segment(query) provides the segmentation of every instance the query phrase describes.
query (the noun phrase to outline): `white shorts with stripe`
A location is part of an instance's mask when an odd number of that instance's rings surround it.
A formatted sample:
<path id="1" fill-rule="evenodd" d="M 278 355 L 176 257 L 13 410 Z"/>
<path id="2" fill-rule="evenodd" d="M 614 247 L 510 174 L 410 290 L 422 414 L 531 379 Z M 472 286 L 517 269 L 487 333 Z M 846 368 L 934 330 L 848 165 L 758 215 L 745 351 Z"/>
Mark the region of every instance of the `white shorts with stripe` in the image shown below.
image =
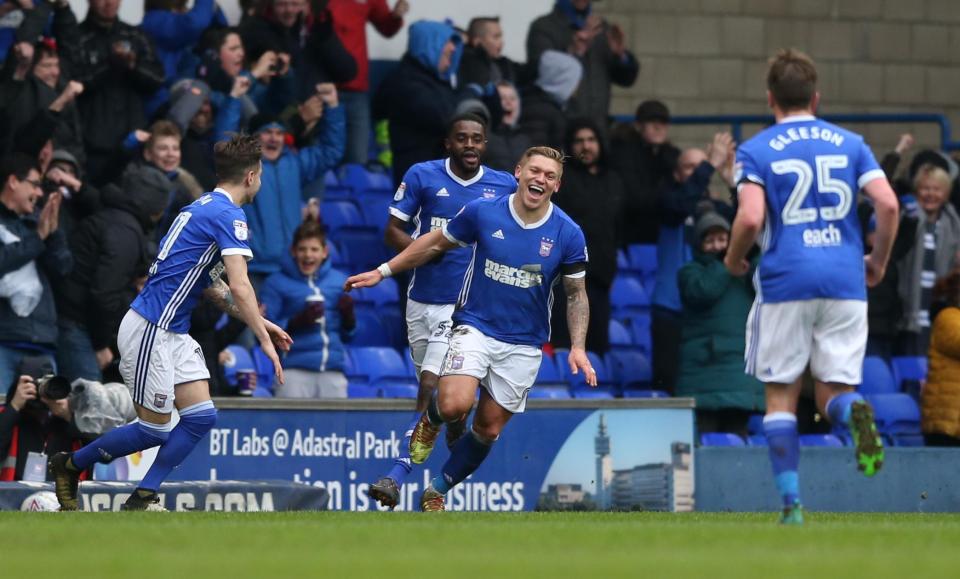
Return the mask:
<path id="1" fill-rule="evenodd" d="M 523 413 L 529 390 L 533 387 L 542 359 L 542 351 L 538 348 L 527 345 L 519 345 L 506 343 L 487 336 L 472 326 L 460 325 L 453 330 L 441 375 L 465 375 L 477 378 L 497 404 L 512 413 Z"/>
<path id="2" fill-rule="evenodd" d="M 134 402 L 153 412 L 168 414 L 174 409 L 175 385 L 210 379 L 201 347 L 189 334 L 180 334 L 167 331 L 153 324 L 131 308 L 122 320 L 118 334 L 118 347 L 120 354 L 119 370 L 125 383 L 130 390 Z"/>
<path id="3" fill-rule="evenodd" d="M 408 298 L 406 308 L 406 319 L 411 355 L 418 372 L 426 371 L 439 376 L 443 361 L 447 351 L 452 327 L 451 317 L 454 311 L 454 304 L 426 304 Z"/>
<path id="4" fill-rule="evenodd" d="M 867 339 L 867 302 L 855 300 L 812 299 L 777 303 L 759 303 L 755 301 L 748 318 L 746 332 L 745 368 L 747 373 L 766 383 L 792 383 L 802 375 L 808 364 L 815 379 L 824 382 L 852 385 L 860 384 Z"/>

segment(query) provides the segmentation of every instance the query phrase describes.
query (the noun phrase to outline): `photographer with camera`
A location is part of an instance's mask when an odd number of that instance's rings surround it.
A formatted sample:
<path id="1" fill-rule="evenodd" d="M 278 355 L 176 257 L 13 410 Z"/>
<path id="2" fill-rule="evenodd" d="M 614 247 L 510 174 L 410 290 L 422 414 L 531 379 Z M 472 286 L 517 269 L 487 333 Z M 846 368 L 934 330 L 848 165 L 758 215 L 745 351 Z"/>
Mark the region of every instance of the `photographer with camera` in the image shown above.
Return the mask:
<path id="1" fill-rule="evenodd" d="M 0 410 L 0 481 L 45 481 L 47 476 L 47 457 L 57 452 L 74 450 L 82 444 L 82 436 L 75 424 L 67 397 L 70 392 L 70 386 L 66 379 L 52 374 L 52 366 L 45 357 L 26 357 L 18 369 L 19 377 L 7 392 L 5 405 Z"/>
<path id="2" fill-rule="evenodd" d="M 64 234 L 59 228 L 59 217 L 62 193 L 55 192 L 44 198 L 40 176 L 35 159 L 20 153 L 12 153 L 0 161 L 0 282 L 0 387 L 3 393 L 14 383 L 21 360 L 28 355 L 42 355 L 52 359 L 57 339 L 57 317 L 49 278 L 65 276 L 74 264 Z"/>

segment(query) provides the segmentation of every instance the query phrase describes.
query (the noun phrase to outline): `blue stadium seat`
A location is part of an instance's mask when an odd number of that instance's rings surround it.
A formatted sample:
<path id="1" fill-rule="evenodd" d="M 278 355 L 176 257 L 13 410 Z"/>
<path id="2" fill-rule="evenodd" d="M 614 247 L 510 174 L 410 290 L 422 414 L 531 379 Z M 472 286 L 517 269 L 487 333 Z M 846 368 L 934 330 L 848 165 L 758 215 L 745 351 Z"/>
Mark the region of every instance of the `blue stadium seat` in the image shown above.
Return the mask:
<path id="1" fill-rule="evenodd" d="M 614 280 L 610 293 L 611 305 L 614 309 L 627 313 L 636 313 L 647 311 L 650 306 L 649 298 L 645 289 L 639 279 L 632 276 L 618 275 Z"/>
<path id="2" fill-rule="evenodd" d="M 885 360 L 879 357 L 873 356 L 868 356 L 864 359 L 862 383 L 858 389 L 859 392 L 864 395 L 885 394 L 897 393 L 898 386 L 890 369 Z"/>
<path id="3" fill-rule="evenodd" d="M 375 312 L 360 308 L 356 310 L 357 325 L 350 342 L 350 346 L 382 346 L 387 347 L 391 346 L 390 337 L 386 328 L 380 318 Z"/>
<path id="4" fill-rule="evenodd" d="M 399 298 L 398 287 L 395 280 L 391 278 L 385 278 L 377 286 L 370 287 L 358 288 L 351 291 L 350 295 L 352 295 L 355 303 L 373 306 L 380 306 L 386 304 L 399 304 Z"/>
<path id="5" fill-rule="evenodd" d="M 623 272 L 632 270 L 632 267 L 627 257 L 626 252 L 622 249 L 617 249 L 617 270 Z"/>
<path id="6" fill-rule="evenodd" d="M 398 304 L 381 304 L 378 308 L 378 313 L 387 335 L 387 339 L 390 346 L 396 349 L 401 349 L 407 345 L 405 319 L 401 312 Z"/>
<path id="7" fill-rule="evenodd" d="M 412 358 L 409 346 L 402 349 L 401 355 L 406 365 L 409 376 L 416 377 L 416 368 Z"/>
<path id="8" fill-rule="evenodd" d="M 638 313 L 626 317 L 633 344 L 637 348 L 646 354 L 652 354 L 651 319 L 650 315 L 646 313 Z"/>
<path id="9" fill-rule="evenodd" d="M 644 274 L 644 277 L 648 277 L 656 272 L 658 267 L 657 253 L 657 249 L 656 245 L 650 244 L 634 244 L 627 247 L 627 256 L 632 268 Z"/>
<path id="10" fill-rule="evenodd" d="M 259 385 L 259 382 L 252 395 L 253 398 L 274 398 L 273 390 L 265 388 Z"/>
<path id="11" fill-rule="evenodd" d="M 652 381 L 652 370 L 650 362 L 646 356 L 639 352 L 627 350 L 623 351 L 611 351 L 607 353 L 607 370 L 612 381 L 619 384 L 624 389 L 636 388 L 649 385 Z"/>
<path id="12" fill-rule="evenodd" d="M 609 372 L 603 359 L 597 354 L 593 352 L 586 352 L 592 367 L 597 371 L 598 385 L 609 386 L 617 383 Z M 585 372 L 581 371 L 577 375 L 572 374 L 566 357 L 569 352 L 559 359 L 563 362 L 558 365 L 558 369 L 563 377 L 572 388 L 586 387 Z"/>
<path id="13" fill-rule="evenodd" d="M 747 425 L 748 431 L 751 435 L 764 434 L 763 419 L 764 415 L 759 413 L 750 415 Z"/>
<path id="14" fill-rule="evenodd" d="M 752 434 L 748 436 L 747 442 L 749 446 L 761 446 L 765 447 L 768 446 L 767 441 L 765 435 L 761 434 Z"/>
<path id="15" fill-rule="evenodd" d="M 339 269 L 352 275 L 351 266 L 349 260 L 349 258 L 344 251 L 340 250 L 334 242 L 328 239 L 327 242 L 328 254 L 328 258 L 331 262 L 334 268 Z"/>
<path id="16" fill-rule="evenodd" d="M 609 343 L 612 348 L 620 350 L 625 349 L 632 349 L 634 346 L 629 330 L 620 322 L 611 318 L 608 328 Z"/>
<path id="17" fill-rule="evenodd" d="M 843 447 L 844 445 L 840 438 L 832 434 L 805 434 L 799 436 L 799 446 L 824 447 Z"/>
<path id="18" fill-rule="evenodd" d="M 363 218 L 358 207 L 353 201 L 347 200 L 324 200 L 321 204 L 320 209 L 322 221 L 332 235 L 339 230 L 349 227 L 360 227 L 365 225 Z"/>
<path id="19" fill-rule="evenodd" d="M 571 398 L 570 390 L 566 387 L 548 386 L 537 384 L 528 392 L 528 399 L 567 399 Z"/>
<path id="20" fill-rule="evenodd" d="M 375 228 L 379 231 L 384 231 L 390 215 L 389 208 L 392 201 L 392 195 L 388 193 L 376 192 L 368 192 L 356 198 L 361 211 L 365 224 Z"/>
<path id="21" fill-rule="evenodd" d="M 924 356 L 911 356 L 909 357 L 894 357 L 891 361 L 891 367 L 898 390 L 911 394 L 915 398 L 919 398 L 922 383 L 926 381 L 928 370 L 928 359 Z"/>
<path id="22" fill-rule="evenodd" d="M 376 191 L 384 191 L 392 193 L 394 188 L 392 180 L 390 176 L 383 172 L 370 170 L 363 165 L 355 164 L 345 164 L 340 169 L 339 180 L 341 185 L 345 185 L 351 187 L 355 192 Z"/>
<path id="23" fill-rule="evenodd" d="M 323 176 L 323 183 L 328 187 L 335 186 L 339 186 L 339 180 L 335 172 L 332 169 L 325 172 Z"/>
<path id="24" fill-rule="evenodd" d="M 732 433 L 709 432 L 700 434 L 700 442 L 701 446 L 715 446 L 738 447 L 746 446 L 745 442 L 739 435 Z"/>
<path id="25" fill-rule="evenodd" d="M 383 242 L 382 235 L 375 231 L 365 228 L 346 228 L 340 230 L 333 236 L 339 248 L 347 254 L 354 269 L 353 273 L 371 270 L 389 259 L 388 251 Z"/>
<path id="26" fill-rule="evenodd" d="M 580 399 L 613 399 L 614 395 L 610 390 L 599 388 L 580 387 L 570 389 L 573 398 Z"/>
<path id="27" fill-rule="evenodd" d="M 662 390 L 640 389 L 626 389 L 622 391 L 623 398 L 670 398 L 670 394 Z"/>
<path id="28" fill-rule="evenodd" d="M 397 351 L 388 347 L 350 347 L 350 355 L 352 366 L 352 374 L 357 375 L 364 375 L 368 377 L 368 382 L 376 385 L 379 381 L 396 380 L 406 384 L 410 379 L 407 370 L 407 366 Z"/>
<path id="29" fill-rule="evenodd" d="M 379 389 L 366 384 L 349 382 L 348 384 L 347 393 L 348 398 L 376 398 L 380 397 Z"/>
<path id="30" fill-rule="evenodd" d="M 542 387 L 561 387 L 566 390 L 567 385 L 562 374 L 558 371 L 556 363 L 552 356 L 544 354 L 542 358 L 535 383 L 537 388 Z"/>
<path id="31" fill-rule="evenodd" d="M 902 393 L 880 394 L 865 396 L 873 407 L 878 430 L 883 434 L 892 439 L 895 445 L 912 446 L 918 446 L 917 441 L 922 440 L 921 427 L 921 413 L 918 404 L 911 396 Z"/>
<path id="32" fill-rule="evenodd" d="M 394 380 L 383 382 L 378 384 L 384 398 L 404 398 L 413 399 L 417 398 L 419 388 L 415 381 L 409 380 L 405 382 L 395 381 Z"/>

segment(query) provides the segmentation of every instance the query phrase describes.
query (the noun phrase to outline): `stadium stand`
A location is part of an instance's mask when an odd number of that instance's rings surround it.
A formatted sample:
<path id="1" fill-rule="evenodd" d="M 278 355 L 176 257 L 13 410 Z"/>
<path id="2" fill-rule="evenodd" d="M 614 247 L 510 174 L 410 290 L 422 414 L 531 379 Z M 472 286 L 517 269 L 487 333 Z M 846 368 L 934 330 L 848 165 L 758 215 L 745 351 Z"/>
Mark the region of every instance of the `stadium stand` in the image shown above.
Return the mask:
<path id="1" fill-rule="evenodd" d="M 743 439 L 738 435 L 731 433 L 723 433 L 712 432 L 708 433 L 700 433 L 700 445 L 706 446 L 742 447 L 746 445 Z"/>

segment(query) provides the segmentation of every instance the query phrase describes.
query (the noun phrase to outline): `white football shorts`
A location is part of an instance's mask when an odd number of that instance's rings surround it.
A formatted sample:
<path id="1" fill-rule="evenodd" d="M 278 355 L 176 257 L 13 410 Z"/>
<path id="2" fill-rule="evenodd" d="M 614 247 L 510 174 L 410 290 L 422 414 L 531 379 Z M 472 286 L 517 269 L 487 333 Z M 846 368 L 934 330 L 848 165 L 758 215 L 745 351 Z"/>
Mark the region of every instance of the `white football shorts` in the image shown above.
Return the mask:
<path id="1" fill-rule="evenodd" d="M 439 376 L 443 361 L 448 347 L 452 325 L 451 317 L 454 311 L 454 304 L 425 304 L 408 298 L 406 309 L 406 319 L 411 353 L 418 375 L 423 371 L 427 371 Z"/>
<path id="2" fill-rule="evenodd" d="M 176 385 L 210 378 L 201 347 L 189 334 L 172 333 L 156 326 L 131 309 L 126 314 L 121 323 L 118 334 L 118 347 L 120 354 L 119 371 L 130 392 L 134 402 L 153 412 L 168 414 L 174 407 Z"/>
<path id="3" fill-rule="evenodd" d="M 868 328 L 867 321 L 867 302 L 853 300 L 814 299 L 776 303 L 754 303 L 747 320 L 745 360 L 746 372 L 765 383 L 793 383 L 804 371 L 809 363 L 813 377 L 822 382 L 857 385 L 862 381 L 862 366 L 866 348 Z"/>
<path id="4" fill-rule="evenodd" d="M 460 325 L 453 330 L 441 375 L 468 375 L 479 379 L 481 384 L 500 406 L 512 413 L 520 413 L 524 412 L 527 396 L 536 379 L 542 358 L 542 351 L 538 348 L 527 345 L 508 344 L 487 336 L 472 326 Z"/>

